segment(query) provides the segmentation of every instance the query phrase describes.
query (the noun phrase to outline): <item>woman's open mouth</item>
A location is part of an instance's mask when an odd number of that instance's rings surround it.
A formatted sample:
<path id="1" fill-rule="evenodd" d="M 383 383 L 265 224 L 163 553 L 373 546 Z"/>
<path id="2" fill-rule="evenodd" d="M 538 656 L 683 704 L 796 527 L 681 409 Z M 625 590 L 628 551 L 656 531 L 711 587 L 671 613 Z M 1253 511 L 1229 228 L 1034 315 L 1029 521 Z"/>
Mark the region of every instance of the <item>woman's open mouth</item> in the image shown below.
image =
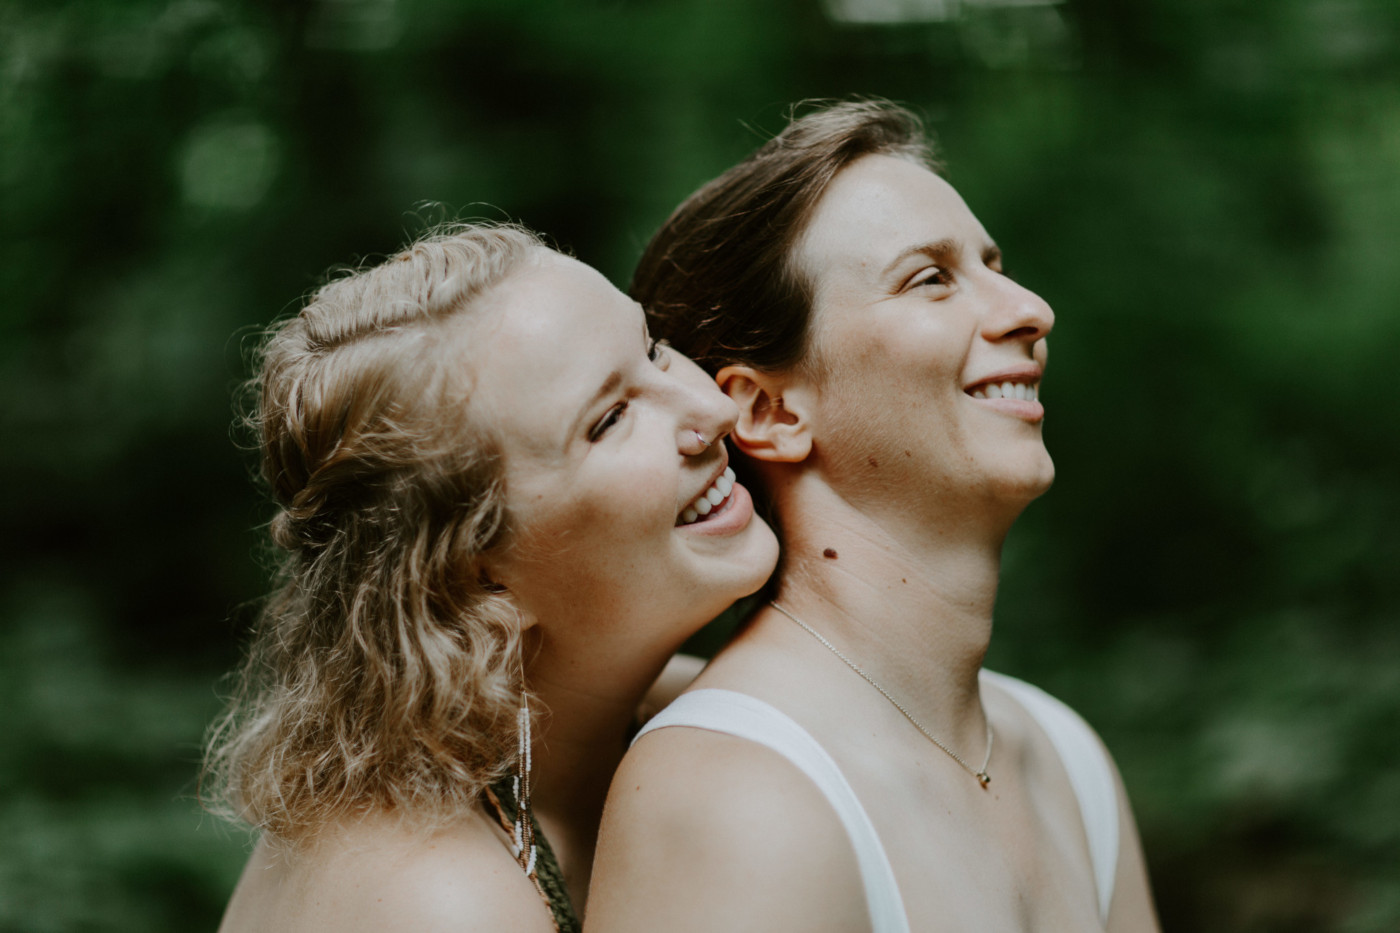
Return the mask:
<path id="1" fill-rule="evenodd" d="M 1039 381 L 1030 382 L 1009 380 L 998 383 L 986 383 L 975 386 L 967 390 L 968 394 L 977 399 L 1014 399 L 1026 401 L 1038 401 Z"/>
<path id="2" fill-rule="evenodd" d="M 676 523 L 678 525 L 687 525 L 705 521 L 708 516 L 722 512 L 727 505 L 735 483 L 735 475 L 731 468 L 726 467 L 721 475 L 702 493 L 683 509 Z"/>

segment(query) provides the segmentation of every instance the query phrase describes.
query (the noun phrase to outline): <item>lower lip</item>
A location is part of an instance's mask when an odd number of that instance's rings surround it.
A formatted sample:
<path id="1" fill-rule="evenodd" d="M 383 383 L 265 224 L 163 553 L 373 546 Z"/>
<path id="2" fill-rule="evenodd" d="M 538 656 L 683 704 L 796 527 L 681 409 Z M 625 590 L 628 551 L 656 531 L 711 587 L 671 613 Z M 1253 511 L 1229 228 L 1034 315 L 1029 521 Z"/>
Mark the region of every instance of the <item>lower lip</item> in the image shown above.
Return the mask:
<path id="1" fill-rule="evenodd" d="M 1033 423 L 1038 423 L 1044 419 L 1045 413 L 1043 405 L 1037 400 L 1033 401 L 1029 400 L 1003 398 L 999 399 L 978 399 L 968 395 L 977 404 L 990 407 L 994 410 Z"/>
<path id="2" fill-rule="evenodd" d="M 702 521 L 676 526 L 677 530 L 695 534 L 721 536 L 735 533 L 747 527 L 754 514 L 752 500 L 746 489 L 736 481 L 730 494 L 718 510 L 714 511 Z"/>

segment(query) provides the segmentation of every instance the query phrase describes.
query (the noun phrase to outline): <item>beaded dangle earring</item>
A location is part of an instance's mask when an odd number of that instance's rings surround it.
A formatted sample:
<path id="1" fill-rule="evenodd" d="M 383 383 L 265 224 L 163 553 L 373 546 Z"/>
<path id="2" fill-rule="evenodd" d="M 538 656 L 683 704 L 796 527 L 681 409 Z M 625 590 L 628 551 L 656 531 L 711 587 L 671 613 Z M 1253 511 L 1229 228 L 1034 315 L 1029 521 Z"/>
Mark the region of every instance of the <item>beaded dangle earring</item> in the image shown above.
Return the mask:
<path id="1" fill-rule="evenodd" d="M 521 661 L 521 703 L 517 715 L 518 742 L 513 783 L 513 793 L 516 804 L 516 816 L 513 827 L 513 853 L 527 876 L 534 876 L 536 860 L 536 848 L 531 810 L 531 751 L 532 747 L 531 722 L 527 693 L 524 684 L 523 655 Z"/>

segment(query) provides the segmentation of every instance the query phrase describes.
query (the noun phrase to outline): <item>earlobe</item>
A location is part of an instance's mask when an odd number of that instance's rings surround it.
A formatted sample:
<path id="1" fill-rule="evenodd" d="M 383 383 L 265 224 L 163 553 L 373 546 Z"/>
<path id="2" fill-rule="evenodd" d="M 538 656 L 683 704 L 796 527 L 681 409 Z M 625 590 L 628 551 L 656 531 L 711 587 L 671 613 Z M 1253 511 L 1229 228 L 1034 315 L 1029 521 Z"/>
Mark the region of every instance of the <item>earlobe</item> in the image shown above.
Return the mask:
<path id="1" fill-rule="evenodd" d="M 537 618 L 520 604 L 509 587 L 500 581 L 500 575 L 497 570 L 483 564 L 478 571 L 477 577 L 479 585 L 491 595 L 502 597 L 510 603 L 519 620 L 519 629 L 523 632 L 535 626 L 538 622 Z"/>
<path id="2" fill-rule="evenodd" d="M 494 565 L 495 561 L 487 555 L 479 555 L 476 560 L 475 573 L 478 584 L 486 591 L 493 594 L 504 594 L 508 592 L 506 585 L 501 581 L 502 575 L 499 568 Z"/>
<path id="3" fill-rule="evenodd" d="M 739 407 L 739 418 L 731 435 L 734 444 L 748 456 L 761 461 L 795 463 L 806 459 L 811 450 L 809 423 L 802 405 L 795 404 L 782 377 L 759 371 L 751 367 L 736 365 L 723 368 L 716 377 L 719 386 Z"/>

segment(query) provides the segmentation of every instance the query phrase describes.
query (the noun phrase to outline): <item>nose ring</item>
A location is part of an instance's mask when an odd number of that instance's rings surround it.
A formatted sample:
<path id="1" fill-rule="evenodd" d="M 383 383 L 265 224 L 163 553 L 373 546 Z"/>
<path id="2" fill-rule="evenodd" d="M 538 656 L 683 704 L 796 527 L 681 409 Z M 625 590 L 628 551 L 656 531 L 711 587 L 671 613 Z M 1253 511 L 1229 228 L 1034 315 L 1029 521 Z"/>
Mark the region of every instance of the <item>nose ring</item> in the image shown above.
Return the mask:
<path id="1" fill-rule="evenodd" d="M 712 443 L 712 441 L 707 441 L 701 433 L 697 430 L 692 431 L 701 445 L 702 450 L 706 450 Z"/>

